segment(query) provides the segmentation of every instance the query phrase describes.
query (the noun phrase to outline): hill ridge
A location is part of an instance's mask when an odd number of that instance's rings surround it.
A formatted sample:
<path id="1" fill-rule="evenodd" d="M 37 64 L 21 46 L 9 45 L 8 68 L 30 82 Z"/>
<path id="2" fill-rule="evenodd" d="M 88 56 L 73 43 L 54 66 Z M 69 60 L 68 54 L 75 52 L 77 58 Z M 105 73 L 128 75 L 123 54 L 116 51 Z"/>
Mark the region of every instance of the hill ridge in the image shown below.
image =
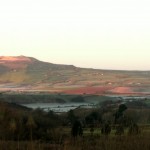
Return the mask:
<path id="1" fill-rule="evenodd" d="M 45 90 L 53 92 L 68 92 L 84 93 L 105 94 L 118 92 L 120 90 L 127 89 L 118 93 L 123 93 L 129 91 L 132 93 L 136 93 L 141 92 L 150 93 L 150 71 L 137 71 L 115 70 L 105 70 L 101 69 L 81 68 L 71 65 L 55 64 L 47 62 L 44 62 L 32 57 L 20 56 L 0 56 L 0 90 L 30 90 L 41 91 Z"/>

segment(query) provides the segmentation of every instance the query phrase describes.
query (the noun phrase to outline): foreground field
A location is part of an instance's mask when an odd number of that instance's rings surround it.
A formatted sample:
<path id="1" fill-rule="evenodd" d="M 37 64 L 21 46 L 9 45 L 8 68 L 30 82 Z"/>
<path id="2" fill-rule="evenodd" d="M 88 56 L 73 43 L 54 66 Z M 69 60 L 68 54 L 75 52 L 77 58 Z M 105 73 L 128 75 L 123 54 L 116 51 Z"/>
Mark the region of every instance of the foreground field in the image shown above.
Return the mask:
<path id="1" fill-rule="evenodd" d="M 73 139 L 70 137 L 66 139 L 62 142 L 52 142 L 54 143 L 49 142 L 33 141 L 34 142 L 26 141 L 21 141 L 23 142 L 17 141 L 0 141 L 0 149 L 3 150 L 143 150 L 149 150 L 150 148 L 150 141 L 149 143 L 150 138 L 150 134 L 146 134 L 146 133 L 141 135 L 135 136 L 131 136 L 127 135 L 123 136 L 111 136 L 107 137 L 105 136 L 99 136 L 97 135 L 82 137 L 75 139 Z"/>
<path id="2" fill-rule="evenodd" d="M 111 97 L 95 95 L 70 95 L 58 94 L 54 95 L 42 94 L 29 94 L 31 95 L 8 93 L 10 94 L 1 93 L 0 98 L 0 150 L 142 150 L 150 150 L 150 144 L 150 101 L 148 97 L 140 98 L 142 97 L 126 97 L 127 99 L 122 98 L 118 97 Z M 23 101 L 32 101 L 36 102 L 41 99 L 41 101 L 46 100 L 63 102 L 72 102 L 76 101 L 80 102 L 89 101 L 96 101 L 100 102 L 95 107 L 91 108 L 85 108 L 80 107 L 70 111 L 58 114 L 51 110 L 45 111 L 39 108 L 35 109 L 28 108 L 20 105 Z"/>

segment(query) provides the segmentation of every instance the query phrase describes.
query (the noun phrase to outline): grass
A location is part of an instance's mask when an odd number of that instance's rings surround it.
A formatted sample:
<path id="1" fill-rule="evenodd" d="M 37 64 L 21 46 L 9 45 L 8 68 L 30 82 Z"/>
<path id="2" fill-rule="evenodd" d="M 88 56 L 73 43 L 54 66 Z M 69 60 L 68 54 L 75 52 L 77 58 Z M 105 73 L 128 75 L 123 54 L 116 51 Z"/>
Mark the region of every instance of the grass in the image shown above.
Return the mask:
<path id="1" fill-rule="evenodd" d="M 144 150 L 148 150 L 150 147 L 149 140 L 149 136 L 145 137 L 133 136 L 126 136 L 118 137 L 120 136 L 114 137 L 107 137 L 103 136 L 101 137 L 90 137 L 85 139 L 79 140 L 74 143 L 71 144 L 71 143 L 66 146 L 67 147 L 66 150 L 84 150 L 82 149 L 89 150 L 139 150 L 143 149 Z"/>
<path id="2" fill-rule="evenodd" d="M 64 140 L 63 143 L 59 143 L 53 142 L 52 144 L 49 140 L 48 142 L 34 141 L 32 143 L 29 141 L 0 141 L 0 150 L 44 150 L 149 150 L 150 148 L 150 141 L 149 143 L 150 138 L 150 134 L 143 134 L 145 135 L 131 136 L 127 135 L 123 136 L 108 136 L 110 137 L 103 136 L 99 136 L 97 135 L 93 136 L 79 137 L 75 140 L 70 137 Z"/>
<path id="3" fill-rule="evenodd" d="M 0 76 L 0 81 L 7 81 L 17 83 L 23 82 L 29 79 L 29 77 L 26 73 L 25 70 L 20 70 L 22 71 L 12 71 Z"/>
<path id="4" fill-rule="evenodd" d="M 138 135 L 129 135 L 126 130 L 124 135 L 120 136 L 119 135 L 115 135 L 115 131 L 114 128 L 109 136 L 102 135 L 100 132 L 100 128 L 95 128 L 93 134 L 90 133 L 90 128 L 84 128 L 84 132 L 83 137 L 77 137 L 75 140 L 71 135 L 71 128 L 67 127 L 63 127 L 59 128 L 59 126 L 54 133 L 53 131 L 53 136 L 55 140 L 51 141 L 46 141 L 40 140 L 30 141 L 6 141 L 5 139 L 1 139 L 0 142 L 0 150 L 149 150 L 150 148 L 150 124 L 146 125 L 142 124 L 144 125 L 139 125 L 142 130 L 142 132 Z"/>

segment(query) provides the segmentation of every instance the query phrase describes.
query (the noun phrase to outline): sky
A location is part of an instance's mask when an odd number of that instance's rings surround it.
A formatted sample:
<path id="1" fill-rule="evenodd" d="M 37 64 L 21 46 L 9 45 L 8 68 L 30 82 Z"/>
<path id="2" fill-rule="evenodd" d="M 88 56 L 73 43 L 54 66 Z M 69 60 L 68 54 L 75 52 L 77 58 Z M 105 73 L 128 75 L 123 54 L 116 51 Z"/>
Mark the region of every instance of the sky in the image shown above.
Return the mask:
<path id="1" fill-rule="evenodd" d="M 132 70 L 150 70 L 150 0 L 0 0 L 0 56 L 17 56 L 22 55 L 34 57 L 43 61 L 60 64 L 71 64 L 80 67 L 103 69 Z"/>

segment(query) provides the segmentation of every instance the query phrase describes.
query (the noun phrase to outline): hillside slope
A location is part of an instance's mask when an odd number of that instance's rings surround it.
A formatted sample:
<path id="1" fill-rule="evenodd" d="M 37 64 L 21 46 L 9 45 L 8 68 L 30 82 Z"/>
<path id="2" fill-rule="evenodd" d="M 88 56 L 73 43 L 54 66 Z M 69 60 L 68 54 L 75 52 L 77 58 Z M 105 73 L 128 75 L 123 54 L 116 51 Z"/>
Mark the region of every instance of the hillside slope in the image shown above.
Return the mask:
<path id="1" fill-rule="evenodd" d="M 43 62 L 31 57 L 20 56 L 16 57 L 6 56 L 0 56 L 0 90 L 25 90 L 29 91 L 33 90 L 40 91 L 47 90 L 53 92 L 59 92 L 81 94 L 87 93 L 88 94 L 103 94 L 120 93 L 118 94 L 126 93 L 130 94 L 131 93 L 139 93 L 150 94 L 150 71 L 125 71 L 105 70 L 91 69 L 79 68 L 72 65 L 64 65 L 54 64 L 46 62 Z"/>

